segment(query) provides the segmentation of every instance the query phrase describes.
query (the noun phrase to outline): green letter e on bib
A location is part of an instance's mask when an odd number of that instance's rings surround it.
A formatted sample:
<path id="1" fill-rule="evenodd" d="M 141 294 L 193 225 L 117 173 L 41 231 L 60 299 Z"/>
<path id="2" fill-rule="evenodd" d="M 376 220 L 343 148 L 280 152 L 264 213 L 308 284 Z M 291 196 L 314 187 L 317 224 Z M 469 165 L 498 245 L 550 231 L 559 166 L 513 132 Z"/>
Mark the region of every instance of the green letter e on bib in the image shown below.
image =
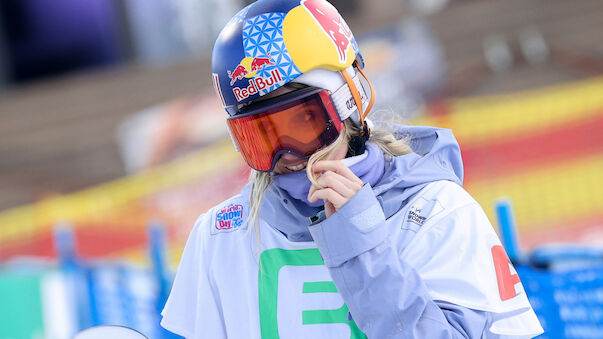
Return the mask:
<path id="1" fill-rule="evenodd" d="M 281 305 L 289 305 L 293 306 L 279 310 L 279 287 L 283 294 L 280 298 L 287 298 L 291 293 L 291 288 L 295 289 L 294 294 L 307 300 L 323 296 L 327 299 L 331 293 L 338 293 L 333 281 L 327 280 L 313 281 L 311 276 L 303 275 L 295 276 L 294 283 L 289 286 L 279 286 L 279 277 L 285 267 L 301 269 L 306 268 L 310 270 L 325 265 L 317 249 L 286 250 L 278 248 L 274 248 L 261 253 L 260 257 L 258 277 L 260 322 L 261 334 L 262 339 L 271 339 L 280 338 L 279 329 L 279 322 L 286 318 L 287 323 L 281 323 L 281 326 L 333 326 L 334 324 L 345 325 L 349 326 L 350 339 L 365 339 L 366 337 L 359 329 L 354 322 L 347 319 L 348 309 L 347 305 L 343 304 L 339 307 L 334 309 L 297 309 L 304 306 L 292 299 L 291 304 L 281 300 Z M 333 333 L 334 328 L 324 328 L 314 328 L 320 332 Z M 286 288 L 286 294 L 282 292 Z"/>

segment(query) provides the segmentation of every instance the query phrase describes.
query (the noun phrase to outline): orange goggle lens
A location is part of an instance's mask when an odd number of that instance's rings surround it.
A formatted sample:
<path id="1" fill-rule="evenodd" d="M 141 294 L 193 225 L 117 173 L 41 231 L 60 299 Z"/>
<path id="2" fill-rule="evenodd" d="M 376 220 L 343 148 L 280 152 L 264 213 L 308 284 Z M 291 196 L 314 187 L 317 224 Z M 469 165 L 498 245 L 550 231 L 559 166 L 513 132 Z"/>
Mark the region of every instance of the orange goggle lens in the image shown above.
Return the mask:
<path id="1" fill-rule="evenodd" d="M 269 104 L 240 115 L 229 118 L 227 122 L 233 138 L 246 163 L 251 167 L 259 171 L 272 171 L 281 154 L 286 153 L 292 153 L 304 158 L 308 157 L 318 149 L 331 143 L 338 137 L 343 125 L 331 101 L 329 91 L 317 89 L 308 89 L 294 97 L 274 105 Z"/>

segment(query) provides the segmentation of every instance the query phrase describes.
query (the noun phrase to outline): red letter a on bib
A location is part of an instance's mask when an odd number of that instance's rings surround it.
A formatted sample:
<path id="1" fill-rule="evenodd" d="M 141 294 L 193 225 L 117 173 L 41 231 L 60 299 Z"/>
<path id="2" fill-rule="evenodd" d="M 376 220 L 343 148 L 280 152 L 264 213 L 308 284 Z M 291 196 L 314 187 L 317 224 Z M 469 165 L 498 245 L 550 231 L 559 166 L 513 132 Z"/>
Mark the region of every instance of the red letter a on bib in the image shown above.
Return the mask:
<path id="1" fill-rule="evenodd" d="M 516 296 L 515 285 L 521 282 L 517 274 L 511 274 L 510 267 L 510 261 L 504 249 L 501 245 L 495 245 L 491 249 L 495 268 L 499 292 L 501 300 L 504 301 L 512 298 Z"/>

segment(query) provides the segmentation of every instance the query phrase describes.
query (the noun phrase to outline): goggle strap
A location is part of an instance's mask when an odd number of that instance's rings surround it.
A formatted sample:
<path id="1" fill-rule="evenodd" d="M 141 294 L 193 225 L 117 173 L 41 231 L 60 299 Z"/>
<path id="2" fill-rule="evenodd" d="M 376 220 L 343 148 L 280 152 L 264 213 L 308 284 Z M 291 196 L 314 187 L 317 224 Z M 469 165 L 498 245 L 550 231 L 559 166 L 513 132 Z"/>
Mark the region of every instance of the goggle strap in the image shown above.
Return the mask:
<path id="1" fill-rule="evenodd" d="M 351 92 L 350 87 L 347 82 L 339 88 L 333 93 L 331 94 L 331 98 L 339 116 L 342 121 L 350 117 L 357 110 L 355 105 L 351 105 L 349 101 L 354 100 Z M 357 75 L 352 78 L 356 87 L 361 89 L 359 92 L 364 107 L 368 101 L 368 98 L 364 89 L 361 85 L 358 75 Z M 353 117 L 353 119 L 356 123 L 360 122 L 358 118 Z"/>
<path id="2" fill-rule="evenodd" d="M 360 135 L 365 135 L 364 129 L 365 131 L 364 117 L 361 96 L 356 85 L 349 74 L 344 69 L 341 73 L 346 81 L 357 107 L 361 125 L 363 130 Z"/>
<path id="3" fill-rule="evenodd" d="M 368 106 L 365 111 L 364 117 L 362 118 L 363 120 L 367 117 L 373 106 L 375 98 L 375 92 L 374 87 L 360 67 L 357 67 L 358 70 L 368 84 L 370 88 L 371 95 L 370 96 L 370 100 Z"/>

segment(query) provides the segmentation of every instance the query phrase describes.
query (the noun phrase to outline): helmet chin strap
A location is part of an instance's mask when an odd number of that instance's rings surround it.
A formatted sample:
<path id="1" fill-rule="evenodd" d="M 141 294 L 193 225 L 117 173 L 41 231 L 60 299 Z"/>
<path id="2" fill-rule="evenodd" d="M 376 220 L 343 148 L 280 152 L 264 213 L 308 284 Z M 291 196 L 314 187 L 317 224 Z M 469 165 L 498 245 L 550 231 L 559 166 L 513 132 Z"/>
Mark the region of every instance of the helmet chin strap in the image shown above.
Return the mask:
<path id="1" fill-rule="evenodd" d="M 369 102 L 366 111 L 363 112 L 363 107 L 362 103 L 361 96 L 352 78 L 345 69 L 340 72 L 347 83 L 356 105 L 362 127 L 361 135 L 368 139 L 369 134 L 370 130 L 365 121 L 366 117 L 372 108 L 374 101 L 375 97 L 375 93 L 374 89 L 372 85 L 362 70 L 358 66 L 355 60 L 354 65 L 355 67 L 365 79 L 369 85 L 371 93 Z"/>

